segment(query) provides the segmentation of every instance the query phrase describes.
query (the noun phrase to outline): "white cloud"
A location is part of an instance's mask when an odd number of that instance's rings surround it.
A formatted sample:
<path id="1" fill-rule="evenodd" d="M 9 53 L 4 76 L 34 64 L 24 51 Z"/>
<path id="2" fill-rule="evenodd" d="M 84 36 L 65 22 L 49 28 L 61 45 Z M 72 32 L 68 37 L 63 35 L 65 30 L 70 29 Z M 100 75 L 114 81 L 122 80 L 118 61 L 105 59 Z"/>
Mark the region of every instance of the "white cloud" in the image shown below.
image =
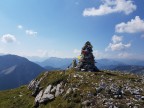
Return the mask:
<path id="1" fill-rule="evenodd" d="M 121 41 L 120 43 L 110 43 L 106 50 L 106 51 L 110 49 L 110 50 L 114 51 L 118 50 L 122 50 L 130 47 L 131 45 L 131 43 L 125 44 L 124 45 Z"/>
<path id="2" fill-rule="evenodd" d="M 122 36 L 118 36 L 114 35 L 112 38 L 112 43 L 109 43 L 108 47 L 104 50 L 106 51 L 111 50 L 111 51 L 122 50 L 126 49 L 130 47 L 131 47 L 131 43 L 123 44 L 122 41 L 122 39 L 123 41 Z"/>
<path id="3" fill-rule="evenodd" d="M 127 58 L 131 56 L 132 54 L 125 52 L 121 53 L 120 53 L 117 55 L 121 58 Z"/>
<path id="4" fill-rule="evenodd" d="M 133 0 L 103 0 L 103 4 L 98 7 L 100 8 L 96 9 L 95 7 L 90 8 L 86 8 L 83 12 L 83 16 L 99 16 L 113 13 L 122 12 L 126 14 L 127 15 L 131 13 L 135 10 L 136 10 L 136 5 L 131 1 Z"/>
<path id="5" fill-rule="evenodd" d="M 81 50 L 75 49 L 74 49 L 73 52 L 75 54 L 79 54 L 80 56 Z"/>
<path id="6" fill-rule="evenodd" d="M 16 39 L 14 35 L 8 34 L 6 34 L 1 37 L 1 41 L 5 43 L 12 43 L 16 41 Z"/>
<path id="7" fill-rule="evenodd" d="M 99 51 L 97 50 L 95 50 L 94 49 L 93 54 L 96 58 L 101 58 L 103 54 Z"/>
<path id="8" fill-rule="evenodd" d="M 27 35 L 32 36 L 36 36 L 37 34 L 38 33 L 32 30 L 27 30 L 25 31 Z"/>
<path id="9" fill-rule="evenodd" d="M 23 29 L 23 26 L 22 25 L 18 25 L 17 28 L 19 29 Z"/>
<path id="10" fill-rule="evenodd" d="M 120 36 L 114 35 L 112 38 L 113 43 L 121 42 L 123 38 L 124 37 Z"/>
<path id="11" fill-rule="evenodd" d="M 0 48 L 0 54 L 4 54 L 2 53 L 4 52 L 2 48 Z"/>
<path id="12" fill-rule="evenodd" d="M 129 21 L 126 23 L 122 22 L 122 23 L 116 25 L 115 30 L 116 32 L 121 33 L 131 33 L 144 32 L 144 20 L 140 19 L 140 17 L 138 16 L 136 16 L 135 19 L 131 19 L 131 21 Z"/>
<path id="13" fill-rule="evenodd" d="M 25 28 L 24 30 L 22 25 L 18 25 L 17 28 L 25 31 L 26 35 L 32 36 L 36 36 L 37 34 L 37 32 L 30 29 L 25 30 Z"/>

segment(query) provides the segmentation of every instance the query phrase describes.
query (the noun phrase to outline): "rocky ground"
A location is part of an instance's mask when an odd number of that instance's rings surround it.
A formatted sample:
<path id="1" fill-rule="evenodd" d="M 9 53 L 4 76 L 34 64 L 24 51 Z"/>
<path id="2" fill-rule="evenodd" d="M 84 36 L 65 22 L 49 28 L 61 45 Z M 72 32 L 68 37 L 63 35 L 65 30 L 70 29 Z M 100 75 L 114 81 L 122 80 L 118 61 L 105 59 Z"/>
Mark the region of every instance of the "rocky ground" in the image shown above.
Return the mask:
<path id="1" fill-rule="evenodd" d="M 55 73 L 46 73 L 41 77 L 40 78 L 40 82 L 38 79 L 31 82 L 28 87 L 30 89 L 35 86 L 39 85 L 40 89 L 36 96 L 34 102 L 35 100 L 35 106 L 37 107 L 41 104 L 45 103 L 48 104 L 55 100 L 58 96 L 60 96 L 66 101 L 69 106 L 73 105 L 75 107 L 82 107 L 86 108 L 87 107 L 94 108 L 98 107 L 103 108 L 142 108 L 143 105 L 144 107 L 144 81 L 143 76 L 139 76 L 131 74 L 123 74 L 119 72 L 111 72 L 107 71 L 94 73 L 90 72 L 77 72 L 73 70 L 73 71 L 65 73 L 66 72 L 59 72 L 59 77 L 57 77 L 54 81 L 49 84 L 43 89 L 41 89 L 44 85 L 43 82 L 46 82 L 48 76 Z M 58 105 L 63 107 L 63 103 L 59 103 Z"/>
<path id="2" fill-rule="evenodd" d="M 102 72 L 78 72 L 74 70 L 69 70 L 67 71 L 63 71 L 47 72 L 43 73 L 38 77 L 30 82 L 28 86 L 25 86 L 19 90 L 12 96 L 16 96 L 14 100 L 16 101 L 11 100 L 11 106 L 12 106 L 14 102 L 16 103 L 15 106 L 20 106 L 19 103 L 20 101 L 21 107 L 19 108 L 29 108 L 25 106 L 27 101 L 29 102 L 26 104 L 30 106 L 28 107 L 45 108 L 98 108 L 144 108 L 144 76 L 140 76 L 132 74 L 124 74 L 126 73 L 108 71 L 106 70 Z M 3 100 L 2 102 L 1 100 L 0 105 L 4 105 Z M 25 100 L 25 103 L 22 102 L 22 100 Z M 5 91 L 5 93 L 9 92 L 11 91 Z M 16 108 L 17 107 L 10 107 L 12 108 Z M 29 98 L 29 101 L 26 99 Z M 2 92 L 0 92 L 1 96 Z M 13 89 L 12 92 L 14 92 Z"/>

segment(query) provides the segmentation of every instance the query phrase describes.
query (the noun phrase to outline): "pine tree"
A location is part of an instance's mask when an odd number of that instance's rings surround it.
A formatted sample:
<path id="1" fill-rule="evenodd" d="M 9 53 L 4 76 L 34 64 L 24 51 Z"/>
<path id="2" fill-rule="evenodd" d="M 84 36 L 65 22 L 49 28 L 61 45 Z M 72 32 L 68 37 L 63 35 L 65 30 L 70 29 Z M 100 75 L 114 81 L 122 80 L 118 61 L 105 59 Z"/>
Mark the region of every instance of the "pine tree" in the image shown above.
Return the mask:
<path id="1" fill-rule="evenodd" d="M 95 66 L 95 58 L 94 60 L 95 57 L 93 55 L 93 50 L 92 49 L 93 47 L 89 41 L 87 41 L 81 51 L 81 58 L 79 60 L 78 66 L 77 66 L 79 70 L 90 71 L 94 71 L 92 72 L 98 71 L 100 70 Z"/>

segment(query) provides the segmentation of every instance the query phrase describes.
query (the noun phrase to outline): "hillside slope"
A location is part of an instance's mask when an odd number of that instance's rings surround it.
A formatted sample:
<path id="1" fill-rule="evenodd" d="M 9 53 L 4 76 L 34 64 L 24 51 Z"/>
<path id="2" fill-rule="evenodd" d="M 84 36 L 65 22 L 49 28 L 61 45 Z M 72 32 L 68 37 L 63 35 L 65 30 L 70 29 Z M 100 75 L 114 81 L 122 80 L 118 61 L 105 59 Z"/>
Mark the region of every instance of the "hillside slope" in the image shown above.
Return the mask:
<path id="1" fill-rule="evenodd" d="M 24 84 L 26 84 L 42 72 L 43 72 L 47 69 L 45 69 L 34 63 L 23 57 L 18 56 L 14 55 L 3 55 L 5 56 L 0 56 L 0 90 L 2 90 L 14 88 L 18 87 Z"/>
<path id="2" fill-rule="evenodd" d="M 111 71 L 98 72 L 92 73 L 94 72 L 78 72 L 74 70 L 70 70 L 66 71 L 60 71 L 46 72 L 39 75 L 36 79 L 32 80 L 30 84 L 19 88 L 7 91 L 0 92 L 0 107 L 3 108 L 7 108 L 10 106 L 13 108 L 30 108 L 34 106 L 37 108 L 50 108 L 143 108 L 144 104 L 144 80 L 143 76 L 139 76 L 132 74 L 128 74 Z"/>

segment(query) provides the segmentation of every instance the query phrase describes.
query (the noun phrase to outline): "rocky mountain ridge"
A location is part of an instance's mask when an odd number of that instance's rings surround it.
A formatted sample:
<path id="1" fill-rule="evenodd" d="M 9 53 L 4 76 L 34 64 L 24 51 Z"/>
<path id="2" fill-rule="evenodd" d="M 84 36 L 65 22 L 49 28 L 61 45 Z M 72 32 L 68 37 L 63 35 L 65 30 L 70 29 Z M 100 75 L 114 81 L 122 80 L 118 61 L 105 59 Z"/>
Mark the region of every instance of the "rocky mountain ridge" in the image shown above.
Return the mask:
<path id="1" fill-rule="evenodd" d="M 59 107 L 66 108 L 112 108 L 143 108 L 144 104 L 144 76 L 140 76 L 132 74 L 124 73 L 113 71 L 108 71 L 106 70 L 102 72 L 81 72 L 77 71 L 74 69 L 69 69 L 71 70 L 63 71 L 57 71 L 47 72 L 40 74 L 37 78 L 32 80 L 29 84 L 28 86 L 24 86 L 17 89 L 1 92 L 0 93 L 3 97 L 5 97 L 0 103 L 1 108 L 6 108 L 7 106 L 25 108 L 29 107 L 44 108 L 50 107 L 55 108 L 61 108 Z M 8 92 L 13 94 L 12 96 L 8 96 Z M 7 99 L 7 104 L 4 103 L 4 99 Z M 5 93 L 5 95 L 3 94 L 1 93 Z"/>

